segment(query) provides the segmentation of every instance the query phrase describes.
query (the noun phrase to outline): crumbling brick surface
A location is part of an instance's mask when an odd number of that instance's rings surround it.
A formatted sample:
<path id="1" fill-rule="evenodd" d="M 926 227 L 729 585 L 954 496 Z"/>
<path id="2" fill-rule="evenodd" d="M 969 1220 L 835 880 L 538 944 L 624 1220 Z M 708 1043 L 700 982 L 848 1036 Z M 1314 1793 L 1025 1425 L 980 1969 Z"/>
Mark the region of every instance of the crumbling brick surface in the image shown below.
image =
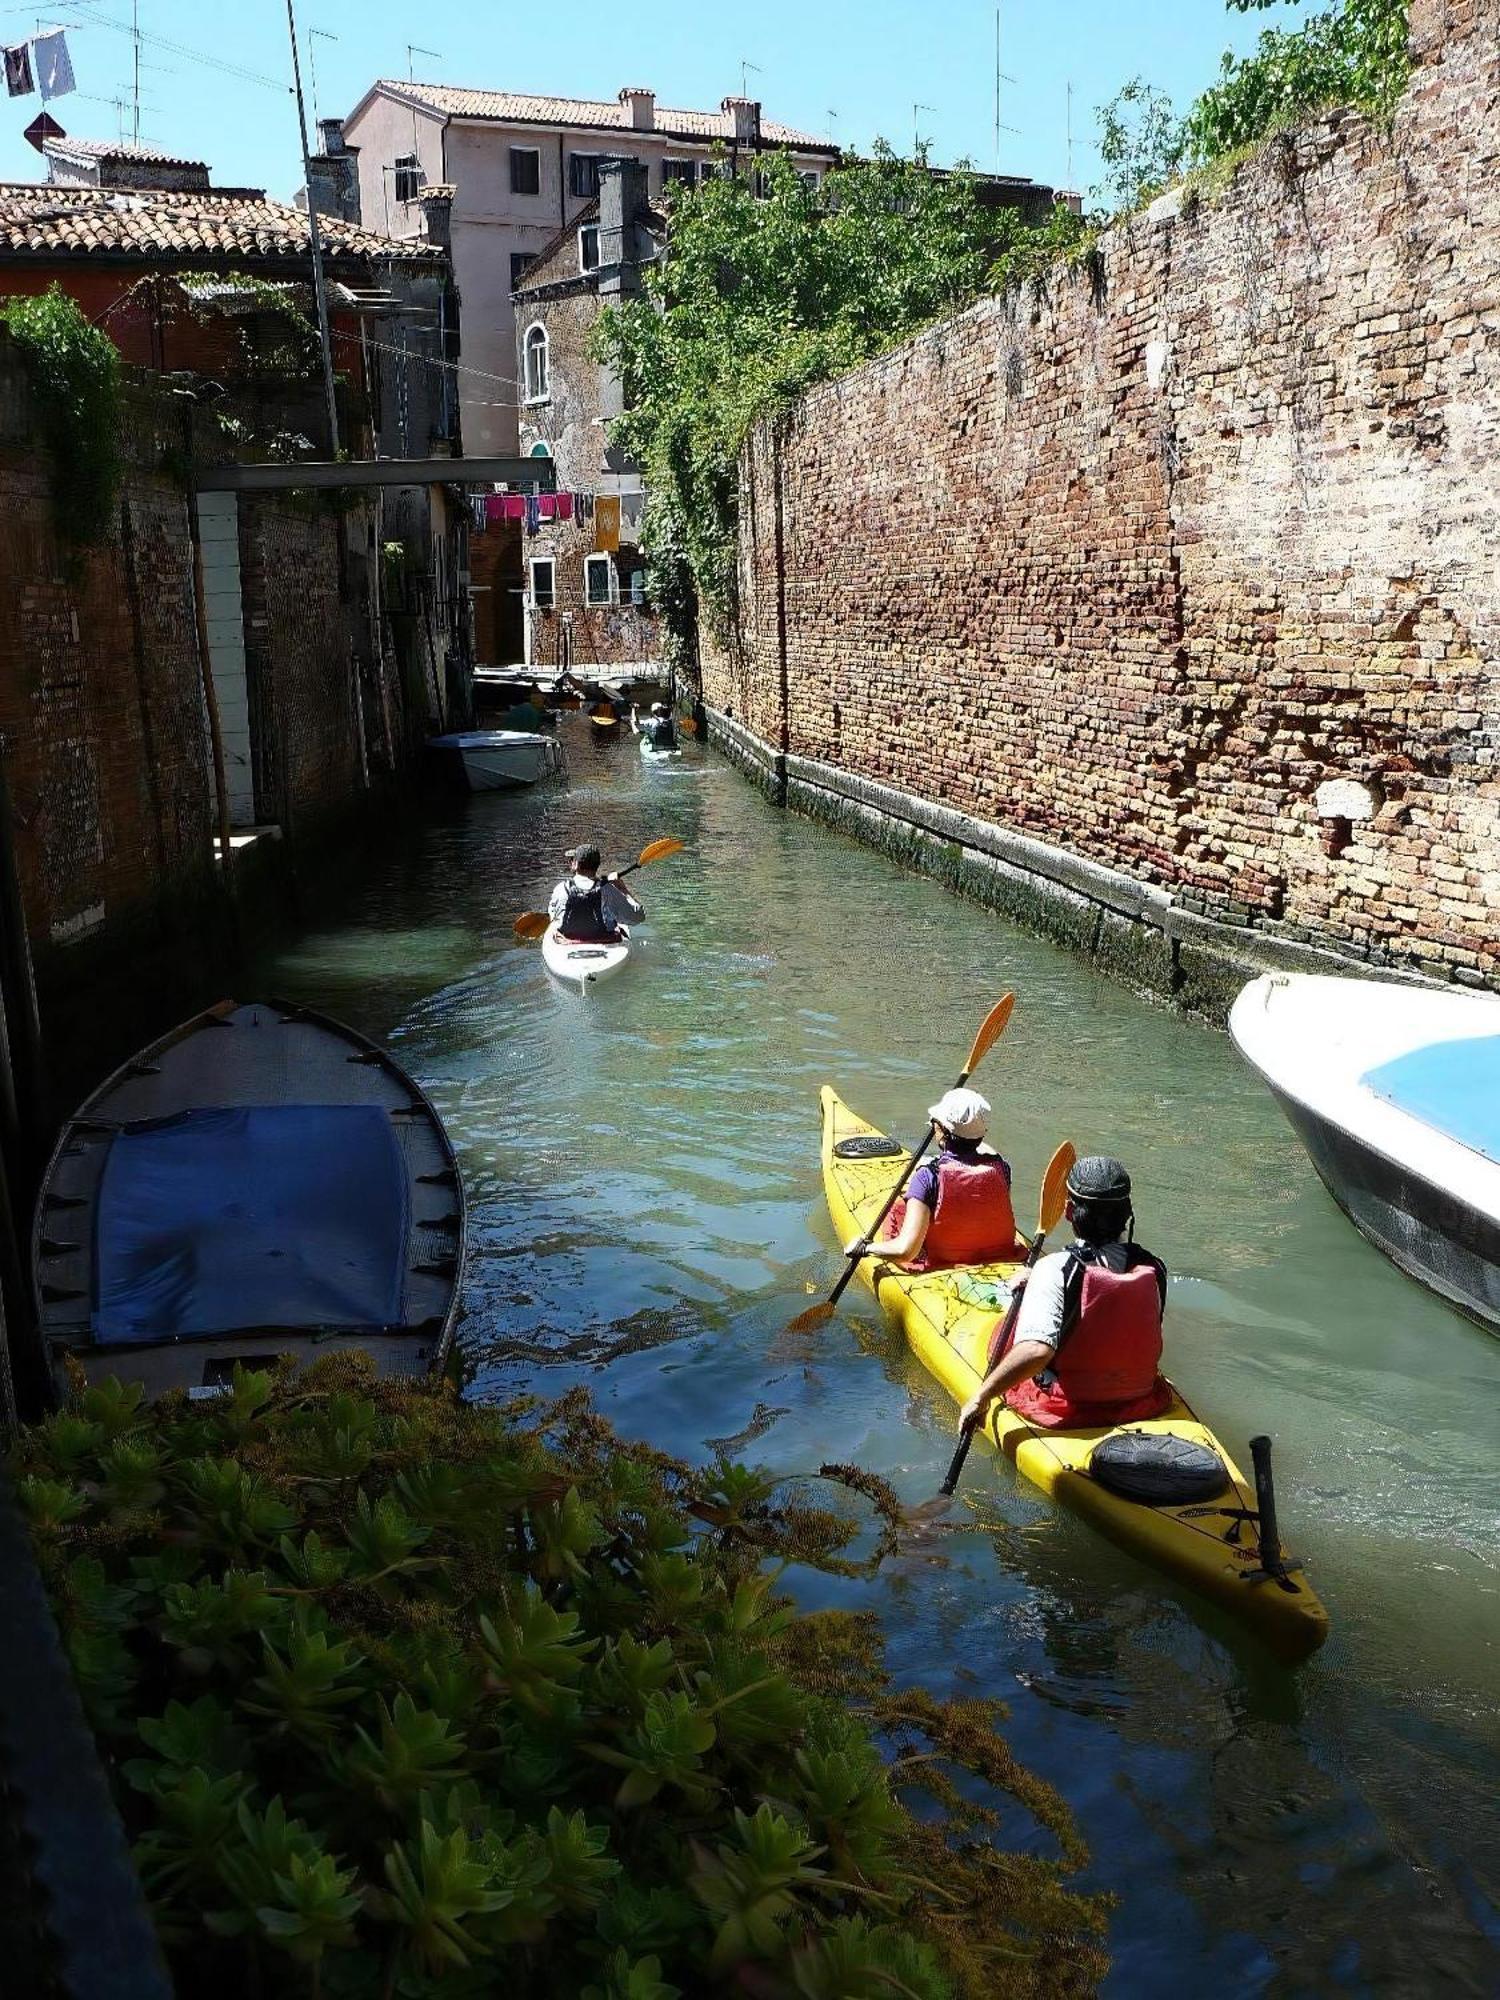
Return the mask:
<path id="1" fill-rule="evenodd" d="M 1215 918 L 1470 982 L 1500 983 L 1500 520 L 1494 500 L 1500 453 L 1500 7 L 1495 0 L 1416 0 L 1413 81 L 1389 133 L 1345 110 L 1267 144 L 1220 192 L 1169 196 L 1108 234 L 1097 256 L 1013 297 L 990 300 L 806 398 L 780 427 L 761 426 L 742 461 L 739 617 L 728 639 L 705 650 L 703 696 L 775 746 L 919 793 L 1125 870 Z"/>

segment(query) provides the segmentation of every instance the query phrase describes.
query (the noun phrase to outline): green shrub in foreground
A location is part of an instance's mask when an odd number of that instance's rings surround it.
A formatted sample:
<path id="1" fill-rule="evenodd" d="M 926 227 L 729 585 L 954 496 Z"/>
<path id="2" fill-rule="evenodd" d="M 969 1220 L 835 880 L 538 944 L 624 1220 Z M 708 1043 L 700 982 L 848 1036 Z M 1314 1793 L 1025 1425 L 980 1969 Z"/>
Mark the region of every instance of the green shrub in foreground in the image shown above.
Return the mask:
<path id="1" fill-rule="evenodd" d="M 1083 1855 L 1062 1801 L 1011 1761 L 989 1706 L 886 1691 L 869 1620 L 838 1614 L 799 1616 L 772 1589 L 777 1564 L 845 1569 L 854 1524 L 841 1514 L 777 1503 L 772 1482 L 732 1465 L 697 1472 L 615 1438 L 579 1398 L 499 1412 L 462 1405 L 441 1385 L 375 1383 L 359 1357 L 339 1356 L 299 1374 L 237 1374 L 232 1394 L 207 1405 L 172 1396 L 153 1409 L 116 1383 L 90 1389 L 21 1441 L 13 1465 L 72 1661 L 115 1785 L 179 1988 L 185 1995 L 556 1996 L 565 2000 L 655 2000 L 728 1992 L 806 2000 L 1087 1993 L 1102 1971 L 1103 1904 L 1062 1886 Z M 1008 1792 L 1057 1837 L 1057 1862 L 997 1850 L 984 1793 Z"/>

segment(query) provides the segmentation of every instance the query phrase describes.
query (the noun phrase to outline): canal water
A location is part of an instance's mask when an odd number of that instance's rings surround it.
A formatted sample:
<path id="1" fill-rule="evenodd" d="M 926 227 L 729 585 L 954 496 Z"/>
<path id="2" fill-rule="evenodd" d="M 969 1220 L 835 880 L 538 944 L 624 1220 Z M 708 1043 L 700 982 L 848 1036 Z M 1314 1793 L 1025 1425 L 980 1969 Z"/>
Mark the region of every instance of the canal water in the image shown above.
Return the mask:
<path id="1" fill-rule="evenodd" d="M 983 1446 L 972 1455 L 952 1533 L 861 1582 L 810 1581 L 806 1601 L 878 1608 L 898 1679 L 1007 1701 L 1012 1748 L 1069 1798 L 1094 1854 L 1087 1884 L 1117 1892 L 1111 1993 L 1210 1983 L 1239 1994 L 1492 1993 L 1500 1981 L 1500 1673 L 1500 1344 L 1403 1279 L 1341 1220 L 1265 1092 L 1222 1036 L 1138 1001 L 1081 962 L 837 836 L 773 809 L 715 754 L 695 745 L 678 765 L 643 767 L 631 738 L 602 745 L 569 716 L 566 784 L 457 803 L 262 968 L 264 987 L 316 1002 L 387 1042 L 434 1095 L 462 1157 L 472 1222 L 463 1344 L 475 1396 L 586 1385 L 619 1429 L 696 1460 L 721 1449 L 789 1475 L 855 1459 L 917 1501 L 933 1493 L 949 1458 L 955 1412 L 859 1288 L 818 1335 L 789 1338 L 784 1324 L 838 1273 L 817 1167 L 818 1086 L 827 1079 L 872 1120 L 912 1139 L 999 992 L 1016 993 L 1012 1025 L 975 1080 L 999 1107 L 994 1136 L 1013 1162 L 1022 1218 L 1057 1141 L 1121 1155 L 1135 1176 L 1140 1234 L 1171 1266 L 1167 1366 L 1233 1448 L 1261 1429 L 1274 1434 L 1284 1532 L 1331 1606 L 1334 1636 L 1311 1664 L 1286 1672 L 1231 1624 L 1047 1503 Z M 663 833 L 688 849 L 635 878 L 650 916 L 627 972 L 587 997 L 559 987 L 510 932 L 515 913 L 544 906 L 566 845 L 594 836 L 617 864 Z M 1047 1852 L 1047 1839 L 1019 1822 L 1006 1836 Z"/>

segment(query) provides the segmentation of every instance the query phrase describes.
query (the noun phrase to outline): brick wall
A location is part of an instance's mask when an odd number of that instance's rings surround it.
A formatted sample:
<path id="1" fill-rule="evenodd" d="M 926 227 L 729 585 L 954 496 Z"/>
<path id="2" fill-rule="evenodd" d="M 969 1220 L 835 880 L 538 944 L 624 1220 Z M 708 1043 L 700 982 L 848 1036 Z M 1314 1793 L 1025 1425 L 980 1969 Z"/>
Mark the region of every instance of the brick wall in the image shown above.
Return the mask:
<path id="1" fill-rule="evenodd" d="M 1271 142 L 1216 195 L 1171 195 L 1109 234 L 1096 261 L 963 315 L 807 398 L 779 430 L 763 425 L 742 464 L 739 623 L 704 659 L 703 697 L 777 748 L 932 799 L 1126 873 L 1221 921 L 1445 976 L 1500 985 L 1500 517 L 1493 502 L 1500 450 L 1500 0 L 1413 0 L 1415 77 L 1388 135 L 1345 111 Z"/>

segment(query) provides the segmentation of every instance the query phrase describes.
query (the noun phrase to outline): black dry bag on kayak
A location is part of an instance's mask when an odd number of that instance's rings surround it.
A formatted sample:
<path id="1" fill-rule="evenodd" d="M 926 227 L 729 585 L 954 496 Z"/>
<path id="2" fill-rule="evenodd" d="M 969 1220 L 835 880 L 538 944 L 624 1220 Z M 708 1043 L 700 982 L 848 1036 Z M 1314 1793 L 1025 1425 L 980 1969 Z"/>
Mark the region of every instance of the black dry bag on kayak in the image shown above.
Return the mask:
<path id="1" fill-rule="evenodd" d="M 1149 1505 L 1170 1505 L 1210 1501 L 1221 1495 L 1229 1484 L 1227 1469 L 1218 1454 L 1205 1446 L 1183 1438 L 1127 1429 L 1118 1431 L 1100 1442 L 1091 1455 L 1088 1471 L 1103 1487 L 1119 1496 Z"/>

